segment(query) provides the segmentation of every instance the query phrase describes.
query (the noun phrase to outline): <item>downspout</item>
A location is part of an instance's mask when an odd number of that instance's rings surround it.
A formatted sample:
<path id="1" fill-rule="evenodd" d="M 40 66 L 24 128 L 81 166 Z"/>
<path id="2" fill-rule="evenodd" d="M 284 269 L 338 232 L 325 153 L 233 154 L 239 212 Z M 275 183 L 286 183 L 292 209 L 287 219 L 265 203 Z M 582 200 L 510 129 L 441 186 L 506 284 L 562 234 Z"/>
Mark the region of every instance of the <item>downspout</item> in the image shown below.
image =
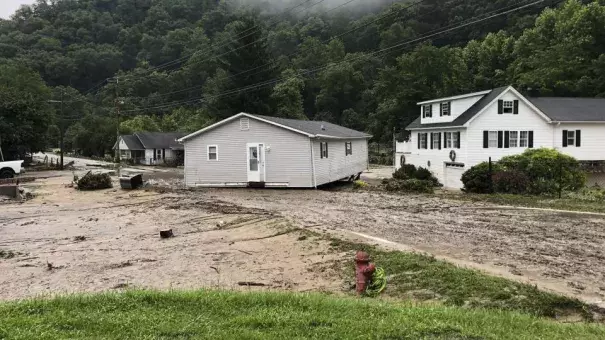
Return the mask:
<path id="1" fill-rule="evenodd" d="M 313 184 L 315 189 L 317 189 L 316 172 L 315 163 L 314 150 L 313 145 L 313 141 L 311 137 L 309 137 L 311 152 L 312 160 L 311 158 L 312 164 L 312 168 Z"/>

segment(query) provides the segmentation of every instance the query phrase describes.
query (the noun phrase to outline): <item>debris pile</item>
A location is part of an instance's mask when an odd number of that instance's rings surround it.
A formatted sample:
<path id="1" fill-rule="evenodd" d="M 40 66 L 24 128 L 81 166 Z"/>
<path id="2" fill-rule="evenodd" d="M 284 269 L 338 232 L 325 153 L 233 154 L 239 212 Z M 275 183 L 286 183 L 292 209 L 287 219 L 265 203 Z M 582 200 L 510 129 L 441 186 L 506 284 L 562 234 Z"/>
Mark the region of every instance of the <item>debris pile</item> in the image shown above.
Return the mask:
<path id="1" fill-rule="evenodd" d="M 113 187 L 110 175 L 106 173 L 102 173 L 94 174 L 90 171 L 81 178 L 73 177 L 77 185 L 77 190 L 97 190 L 111 188 Z"/>

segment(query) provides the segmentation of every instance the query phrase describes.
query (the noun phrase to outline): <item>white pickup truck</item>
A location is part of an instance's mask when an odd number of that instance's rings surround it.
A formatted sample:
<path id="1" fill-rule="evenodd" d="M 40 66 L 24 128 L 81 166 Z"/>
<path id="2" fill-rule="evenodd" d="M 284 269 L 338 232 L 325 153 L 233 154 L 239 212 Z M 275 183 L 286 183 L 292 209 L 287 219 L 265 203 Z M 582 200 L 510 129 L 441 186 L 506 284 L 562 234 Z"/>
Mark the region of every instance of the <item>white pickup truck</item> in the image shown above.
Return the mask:
<path id="1" fill-rule="evenodd" d="M 14 161 L 0 162 L 0 179 L 12 178 L 16 175 L 20 174 L 22 171 L 22 166 L 23 160 L 17 160 L 19 161 Z"/>

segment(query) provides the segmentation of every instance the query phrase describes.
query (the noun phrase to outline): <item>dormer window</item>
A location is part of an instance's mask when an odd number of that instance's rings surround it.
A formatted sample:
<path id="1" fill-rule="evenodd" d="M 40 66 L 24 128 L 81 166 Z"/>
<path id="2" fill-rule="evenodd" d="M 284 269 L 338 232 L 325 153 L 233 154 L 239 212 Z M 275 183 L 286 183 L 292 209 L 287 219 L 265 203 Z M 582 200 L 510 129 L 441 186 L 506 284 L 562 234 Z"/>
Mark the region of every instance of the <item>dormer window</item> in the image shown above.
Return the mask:
<path id="1" fill-rule="evenodd" d="M 425 105 L 422 107 L 423 113 L 423 118 L 431 118 L 432 116 L 432 105 Z"/>
<path id="2" fill-rule="evenodd" d="M 514 102 L 512 101 L 503 101 L 503 113 L 506 114 L 512 114 L 514 111 Z"/>
<path id="3" fill-rule="evenodd" d="M 440 103 L 440 116 L 450 116 L 451 114 L 451 102 Z"/>

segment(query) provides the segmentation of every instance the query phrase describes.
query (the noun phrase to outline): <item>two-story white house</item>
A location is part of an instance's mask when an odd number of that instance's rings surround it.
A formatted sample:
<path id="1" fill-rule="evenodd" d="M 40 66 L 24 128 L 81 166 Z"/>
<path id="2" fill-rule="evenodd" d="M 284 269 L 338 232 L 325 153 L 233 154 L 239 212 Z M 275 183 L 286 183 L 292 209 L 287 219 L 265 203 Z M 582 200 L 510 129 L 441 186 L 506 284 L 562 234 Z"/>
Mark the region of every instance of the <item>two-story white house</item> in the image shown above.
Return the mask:
<path id="1" fill-rule="evenodd" d="M 507 86 L 491 90 L 419 102 L 419 117 L 405 128 L 410 132 L 409 140 L 396 145 L 395 165 L 397 169 L 404 163 L 424 167 L 430 170 L 446 188 L 462 188 L 461 176 L 464 171 L 477 164 L 491 159 L 495 162 L 504 156 L 522 153 L 525 149 L 545 147 L 554 148 L 581 161 L 590 162 L 602 165 L 605 160 L 605 98 L 589 98 L 525 97 L 511 86 Z M 605 184 L 605 175 L 596 173 L 589 176 L 589 183 Z"/>

